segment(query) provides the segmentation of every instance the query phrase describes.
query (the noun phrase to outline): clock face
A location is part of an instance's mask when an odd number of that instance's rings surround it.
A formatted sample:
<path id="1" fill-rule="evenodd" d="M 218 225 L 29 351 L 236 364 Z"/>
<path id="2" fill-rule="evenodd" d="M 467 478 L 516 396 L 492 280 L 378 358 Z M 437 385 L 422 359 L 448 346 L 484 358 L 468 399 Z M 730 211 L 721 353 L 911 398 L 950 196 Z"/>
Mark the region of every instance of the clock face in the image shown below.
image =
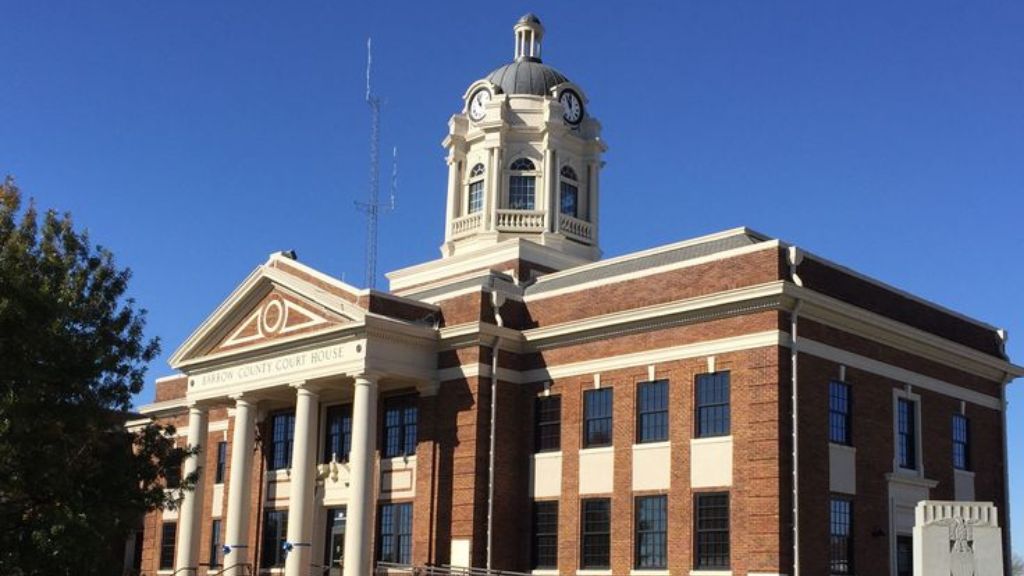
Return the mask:
<path id="1" fill-rule="evenodd" d="M 580 96 L 575 92 L 571 90 L 566 90 L 562 92 L 559 100 L 563 107 L 563 117 L 568 124 L 577 125 L 581 122 L 583 116 L 583 105 Z"/>
<path id="2" fill-rule="evenodd" d="M 469 115 L 472 120 L 477 121 L 483 119 L 486 114 L 486 107 L 491 99 L 491 95 L 490 91 L 484 88 L 481 88 L 472 95 L 469 104 Z"/>

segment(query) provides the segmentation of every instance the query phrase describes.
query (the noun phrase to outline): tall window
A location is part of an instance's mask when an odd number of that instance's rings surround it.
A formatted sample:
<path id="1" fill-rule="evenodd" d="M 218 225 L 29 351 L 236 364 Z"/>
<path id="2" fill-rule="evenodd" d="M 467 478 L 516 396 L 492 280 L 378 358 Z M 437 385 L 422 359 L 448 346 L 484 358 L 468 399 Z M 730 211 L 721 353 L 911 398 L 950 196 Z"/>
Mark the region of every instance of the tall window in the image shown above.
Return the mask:
<path id="1" fill-rule="evenodd" d="M 707 437 L 726 436 L 730 434 L 730 373 L 726 371 L 711 373 L 699 374 L 696 379 L 697 420 L 696 425 L 697 437 L 702 438 Z"/>
<path id="2" fill-rule="evenodd" d="M 560 173 L 562 177 L 560 191 L 560 212 L 578 219 L 579 206 L 578 205 L 578 180 L 575 171 L 569 166 L 563 166 Z"/>
<path id="3" fill-rule="evenodd" d="M 283 549 L 287 534 L 288 510 L 266 510 L 264 514 L 263 537 L 260 558 L 262 568 L 282 567 L 285 563 L 285 553 Z"/>
<path id="4" fill-rule="evenodd" d="M 637 443 L 668 441 L 668 380 L 663 380 L 649 382 L 641 382 L 637 389 Z"/>
<path id="5" fill-rule="evenodd" d="M 326 415 L 325 438 L 323 444 L 324 448 L 322 458 L 322 462 L 330 462 L 335 455 L 340 462 L 347 462 L 351 448 L 352 420 L 351 405 L 339 405 L 328 407 Z"/>
<path id="6" fill-rule="evenodd" d="M 852 523 L 852 501 L 842 498 L 832 498 L 830 502 L 830 574 L 853 574 L 853 546 Z"/>
<path id="7" fill-rule="evenodd" d="M 728 569 L 730 564 L 729 495 L 725 493 L 712 494 L 696 494 L 695 501 L 695 524 L 696 544 L 695 569 Z"/>
<path id="8" fill-rule="evenodd" d="M 656 496 L 636 497 L 635 502 L 635 568 L 640 569 L 658 569 L 667 567 L 667 498 L 663 495 Z"/>
<path id="9" fill-rule="evenodd" d="M 535 452 L 541 452 L 560 451 L 560 427 L 561 407 L 560 396 L 538 397 L 535 402 Z"/>
<path id="10" fill-rule="evenodd" d="M 899 397 L 897 405 L 897 415 L 898 463 L 901 468 L 912 470 L 917 470 L 917 462 L 916 401 Z"/>
<path id="11" fill-rule="evenodd" d="M 325 531 L 324 557 L 323 564 L 338 570 L 332 574 L 339 574 L 344 550 L 344 542 L 346 519 L 346 507 L 340 507 L 327 509 L 327 523 Z"/>
<path id="12" fill-rule="evenodd" d="M 830 381 L 830 407 L 829 440 L 834 443 L 846 445 L 851 445 L 850 416 L 850 385 L 839 381 Z"/>
<path id="13" fill-rule="evenodd" d="M 514 161 L 510 167 L 511 172 L 509 183 L 509 208 L 516 210 L 535 210 L 535 188 L 536 176 L 534 163 L 528 159 L 521 158 Z"/>
<path id="14" fill-rule="evenodd" d="M 557 567 L 558 535 L 558 500 L 554 501 L 537 501 L 533 502 L 532 527 L 532 565 L 533 569 L 553 568 Z"/>
<path id="15" fill-rule="evenodd" d="M 969 435 L 970 433 L 969 420 L 962 414 L 954 414 L 952 421 L 953 457 L 953 463 L 955 468 L 961 470 L 970 470 L 970 465 Z"/>
<path id="16" fill-rule="evenodd" d="M 270 444 L 268 458 L 268 466 L 270 470 L 277 470 L 290 468 L 291 464 L 294 435 L 294 427 L 295 419 L 294 412 L 279 412 L 271 416 Z"/>
<path id="17" fill-rule="evenodd" d="M 591 568 L 595 569 L 606 568 L 610 567 L 610 498 L 582 500 L 582 535 L 581 568 Z"/>
<path id="18" fill-rule="evenodd" d="M 482 210 L 484 191 L 484 180 L 485 168 L 482 163 L 478 163 L 471 169 L 468 187 L 468 213 L 474 213 Z"/>
<path id="19" fill-rule="evenodd" d="M 222 566 L 223 554 L 222 520 L 218 519 L 213 519 L 211 526 L 210 539 L 209 558 L 208 563 L 211 568 Z"/>
<path id="20" fill-rule="evenodd" d="M 222 441 L 217 443 L 217 449 L 215 475 L 215 484 L 223 484 L 226 477 L 227 442 Z"/>
<path id="21" fill-rule="evenodd" d="M 378 561 L 385 562 L 407 565 L 411 563 L 412 521 L 412 503 L 402 503 L 400 504 L 381 504 L 378 526 Z"/>
<path id="22" fill-rule="evenodd" d="M 161 570 L 174 568 L 177 522 L 164 522 L 162 525 L 160 546 L 159 567 Z"/>
<path id="23" fill-rule="evenodd" d="M 612 444 L 612 410 L 613 388 L 604 388 L 584 391 L 584 448 L 603 446 L 608 446 Z"/>
<path id="24" fill-rule="evenodd" d="M 384 444 L 383 457 L 411 456 L 415 454 L 417 441 L 417 396 L 406 396 L 392 399 L 385 402 L 384 417 Z"/>

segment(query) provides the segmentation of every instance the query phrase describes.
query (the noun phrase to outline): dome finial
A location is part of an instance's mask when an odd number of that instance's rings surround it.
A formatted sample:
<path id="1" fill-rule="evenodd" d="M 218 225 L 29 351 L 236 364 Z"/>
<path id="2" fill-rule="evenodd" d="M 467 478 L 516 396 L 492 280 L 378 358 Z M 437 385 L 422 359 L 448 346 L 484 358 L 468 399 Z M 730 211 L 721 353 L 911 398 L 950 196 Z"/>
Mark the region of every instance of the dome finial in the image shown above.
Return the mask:
<path id="1" fill-rule="evenodd" d="M 514 26 L 514 30 L 516 42 L 515 49 L 515 60 L 529 60 L 539 62 L 541 61 L 541 43 L 544 33 L 544 28 L 539 18 L 534 13 L 527 13 L 518 20 Z"/>

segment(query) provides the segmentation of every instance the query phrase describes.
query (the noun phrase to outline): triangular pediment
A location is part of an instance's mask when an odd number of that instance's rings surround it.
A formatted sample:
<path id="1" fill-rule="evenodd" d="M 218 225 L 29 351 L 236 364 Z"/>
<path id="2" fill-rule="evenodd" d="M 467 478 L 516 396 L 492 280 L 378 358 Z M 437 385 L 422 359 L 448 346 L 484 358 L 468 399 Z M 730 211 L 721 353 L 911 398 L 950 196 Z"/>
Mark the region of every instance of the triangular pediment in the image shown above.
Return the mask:
<path id="1" fill-rule="evenodd" d="M 353 288 L 294 261 L 278 262 L 281 257 L 275 255 L 268 263 L 260 266 L 219 306 L 181 346 L 170 359 L 171 366 L 177 369 L 193 364 L 232 355 L 252 349 L 304 338 L 324 332 L 363 324 L 366 311 L 357 305 L 359 292 Z"/>

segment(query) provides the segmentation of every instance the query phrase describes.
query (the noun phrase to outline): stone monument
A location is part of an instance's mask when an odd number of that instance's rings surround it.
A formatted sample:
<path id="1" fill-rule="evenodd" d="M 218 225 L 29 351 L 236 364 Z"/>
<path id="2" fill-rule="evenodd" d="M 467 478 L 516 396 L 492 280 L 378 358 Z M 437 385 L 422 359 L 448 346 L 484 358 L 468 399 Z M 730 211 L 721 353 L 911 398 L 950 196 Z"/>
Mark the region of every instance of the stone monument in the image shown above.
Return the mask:
<path id="1" fill-rule="evenodd" d="M 920 501 L 917 505 L 914 532 L 914 576 L 1004 576 L 1002 537 L 995 505 L 989 502 Z"/>

